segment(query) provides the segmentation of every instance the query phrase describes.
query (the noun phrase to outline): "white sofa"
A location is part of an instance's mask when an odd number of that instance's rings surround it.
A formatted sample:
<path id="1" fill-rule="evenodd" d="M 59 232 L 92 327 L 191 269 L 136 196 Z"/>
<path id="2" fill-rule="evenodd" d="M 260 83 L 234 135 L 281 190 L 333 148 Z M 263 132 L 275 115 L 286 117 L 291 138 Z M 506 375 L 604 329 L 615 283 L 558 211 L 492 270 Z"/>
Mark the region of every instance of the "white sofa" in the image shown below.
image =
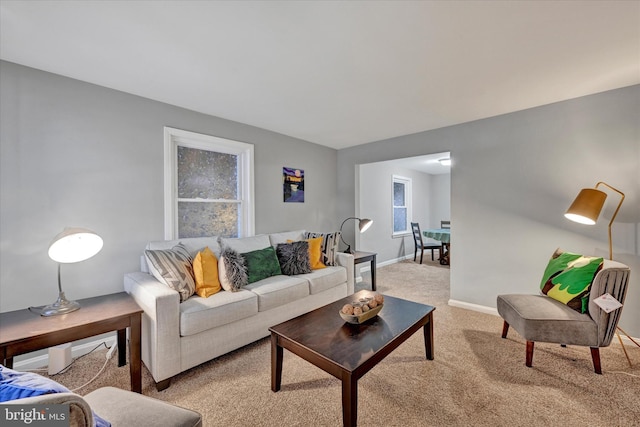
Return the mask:
<path id="1" fill-rule="evenodd" d="M 178 292 L 161 283 L 150 274 L 143 255 L 141 262 L 141 271 L 124 274 L 124 288 L 144 311 L 142 322 L 142 360 L 149 370 L 159 391 L 170 386 L 170 379 L 177 374 L 269 335 L 269 327 L 290 319 L 354 293 L 354 267 L 352 254 L 336 253 L 336 265 L 295 276 L 277 275 L 249 284 L 237 292 L 221 291 L 207 298 L 202 298 L 195 294 L 181 304 Z M 305 230 L 299 230 L 237 239 L 223 239 L 223 244 L 241 253 L 262 249 L 292 240 L 303 240 Z M 193 256 L 208 246 L 218 257 L 220 250 L 217 237 L 203 237 L 149 243 L 145 249 L 169 249 L 181 242 Z"/>

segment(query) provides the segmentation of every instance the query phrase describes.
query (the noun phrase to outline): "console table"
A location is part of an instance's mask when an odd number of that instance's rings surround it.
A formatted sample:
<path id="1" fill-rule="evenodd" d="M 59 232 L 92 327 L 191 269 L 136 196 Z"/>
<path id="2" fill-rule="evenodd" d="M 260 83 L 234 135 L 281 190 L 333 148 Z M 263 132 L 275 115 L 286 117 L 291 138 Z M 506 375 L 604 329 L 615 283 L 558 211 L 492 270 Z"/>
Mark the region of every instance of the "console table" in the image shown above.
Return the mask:
<path id="1" fill-rule="evenodd" d="M 372 290 L 375 291 L 376 289 L 376 259 L 377 253 L 369 252 L 357 251 L 353 251 L 354 261 L 354 265 L 366 262 L 370 262 L 371 268 L 370 266 L 371 274 Z"/>
<path id="2" fill-rule="evenodd" d="M 13 360 L 15 356 L 82 339 L 117 330 L 118 366 L 124 366 L 126 362 L 126 329 L 129 328 L 130 372 L 132 391 L 140 393 L 142 389 L 141 362 L 141 316 L 143 311 L 126 292 L 113 294 L 78 300 L 81 306 L 79 310 L 66 314 L 48 317 L 44 317 L 27 309 L 0 313 L 0 353 L 2 364 L 9 368 L 13 368 Z"/>

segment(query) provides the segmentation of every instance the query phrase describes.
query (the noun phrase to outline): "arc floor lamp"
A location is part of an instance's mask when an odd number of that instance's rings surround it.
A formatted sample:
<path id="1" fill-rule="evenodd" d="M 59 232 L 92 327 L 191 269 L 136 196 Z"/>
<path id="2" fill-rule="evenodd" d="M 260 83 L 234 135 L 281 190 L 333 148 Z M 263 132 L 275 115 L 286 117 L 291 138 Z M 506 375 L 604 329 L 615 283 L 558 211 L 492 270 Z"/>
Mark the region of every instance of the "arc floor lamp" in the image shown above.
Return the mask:
<path id="1" fill-rule="evenodd" d="M 608 194 L 598 189 L 599 186 L 604 186 L 617 193 L 621 196 L 620 200 L 610 221 L 608 227 L 609 253 L 609 259 L 613 261 L 612 240 L 612 225 L 620 209 L 625 197 L 624 193 L 604 182 L 601 181 L 596 184 L 595 188 L 588 188 L 582 189 L 565 214 L 565 217 L 569 220 L 583 224 L 592 225 L 596 223 L 604 205 L 607 195 Z M 623 330 L 617 325 L 616 335 L 617 335 L 626 357 L 631 366 L 631 362 L 618 331 L 622 332 L 629 339 L 640 348 L 640 345 Z"/>

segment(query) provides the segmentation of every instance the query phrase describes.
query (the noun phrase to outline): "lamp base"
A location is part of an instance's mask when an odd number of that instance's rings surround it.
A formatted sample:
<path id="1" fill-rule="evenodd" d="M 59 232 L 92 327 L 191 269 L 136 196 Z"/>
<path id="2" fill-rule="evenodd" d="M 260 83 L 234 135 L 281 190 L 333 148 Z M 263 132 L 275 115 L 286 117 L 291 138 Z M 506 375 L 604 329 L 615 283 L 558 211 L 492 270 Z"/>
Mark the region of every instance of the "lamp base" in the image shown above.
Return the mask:
<path id="1" fill-rule="evenodd" d="M 41 310 L 41 315 L 46 317 L 50 316 L 66 314 L 80 309 L 80 304 L 75 301 L 70 301 L 65 298 L 64 292 L 60 292 L 57 301 L 52 304 L 45 307 Z"/>

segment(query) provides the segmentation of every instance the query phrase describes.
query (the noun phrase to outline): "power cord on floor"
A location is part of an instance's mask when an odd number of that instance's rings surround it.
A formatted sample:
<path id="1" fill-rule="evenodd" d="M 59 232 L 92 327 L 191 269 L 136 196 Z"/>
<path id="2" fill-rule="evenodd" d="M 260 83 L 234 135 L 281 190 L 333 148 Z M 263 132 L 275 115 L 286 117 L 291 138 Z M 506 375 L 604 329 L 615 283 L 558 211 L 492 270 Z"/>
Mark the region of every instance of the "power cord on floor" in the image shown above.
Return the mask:
<path id="1" fill-rule="evenodd" d="M 112 357 L 114 353 L 117 346 L 118 345 L 114 343 L 107 353 L 105 362 L 102 367 L 94 377 L 84 384 L 76 388 L 71 390 L 71 392 L 76 392 L 92 383 L 94 380 L 98 378 L 105 369 L 106 368 L 109 361 Z"/>
<path id="2" fill-rule="evenodd" d="M 640 375 L 637 375 L 621 371 L 611 371 L 607 373 L 618 374 L 622 374 L 627 375 L 633 377 L 640 378 Z"/>

